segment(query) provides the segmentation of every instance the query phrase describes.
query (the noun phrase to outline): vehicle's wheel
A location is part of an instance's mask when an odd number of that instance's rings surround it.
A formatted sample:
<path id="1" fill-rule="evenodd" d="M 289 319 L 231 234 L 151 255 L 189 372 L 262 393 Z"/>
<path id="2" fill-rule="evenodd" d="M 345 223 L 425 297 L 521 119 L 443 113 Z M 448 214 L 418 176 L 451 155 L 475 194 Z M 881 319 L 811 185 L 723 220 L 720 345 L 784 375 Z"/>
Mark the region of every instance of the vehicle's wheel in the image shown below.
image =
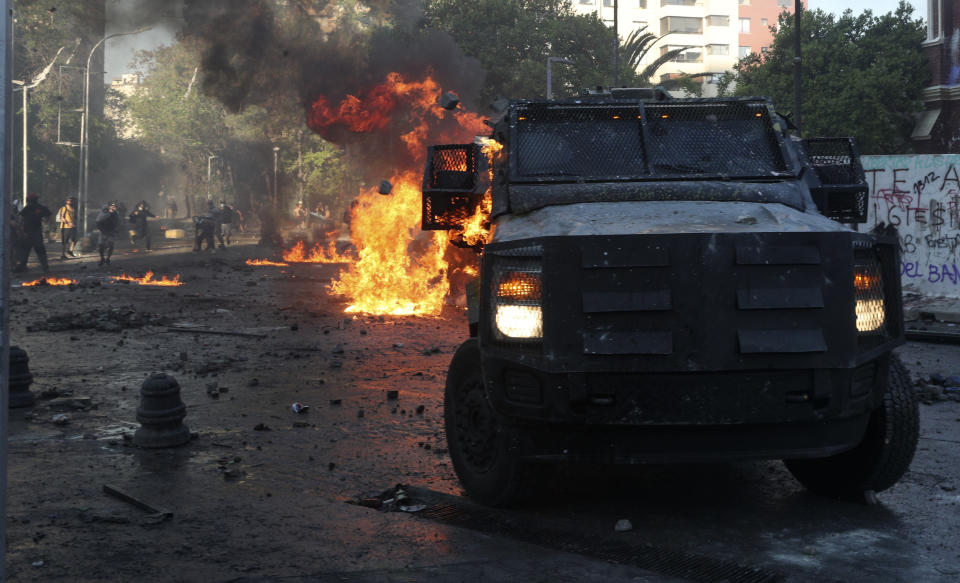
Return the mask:
<path id="1" fill-rule="evenodd" d="M 518 457 L 520 433 L 517 428 L 509 426 L 492 408 L 485 393 L 481 368 L 480 348 L 475 337 L 461 345 L 453 357 L 447 376 L 444 400 L 444 414 L 447 443 L 455 471 L 468 496 L 481 503 L 492 506 L 505 506 L 523 499 L 528 492 L 525 488 L 527 469 Z"/>
<path id="2" fill-rule="evenodd" d="M 873 412 L 863 439 L 859 445 L 850 451 L 826 458 L 807 460 L 786 460 L 785 464 L 794 477 L 808 489 L 818 494 L 829 496 L 853 496 L 869 490 L 880 492 L 893 486 L 909 468 L 917 445 L 919 430 L 919 415 L 916 397 L 912 389 L 908 373 L 898 357 L 891 356 L 888 380 L 882 406 Z"/>

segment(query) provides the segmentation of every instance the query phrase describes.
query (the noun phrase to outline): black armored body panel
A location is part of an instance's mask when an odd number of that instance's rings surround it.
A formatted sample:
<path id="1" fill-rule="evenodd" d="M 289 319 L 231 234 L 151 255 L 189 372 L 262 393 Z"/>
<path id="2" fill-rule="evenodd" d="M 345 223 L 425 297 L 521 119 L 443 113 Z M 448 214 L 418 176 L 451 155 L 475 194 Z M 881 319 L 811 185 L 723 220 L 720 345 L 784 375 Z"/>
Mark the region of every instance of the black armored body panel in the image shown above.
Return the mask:
<path id="1" fill-rule="evenodd" d="M 506 504 L 522 496 L 539 463 L 550 461 L 644 462 L 783 458 L 794 475 L 810 489 L 829 495 L 883 490 L 894 484 L 908 468 L 917 441 L 917 409 L 906 372 L 891 350 L 904 341 L 897 239 L 859 232 L 846 225 L 865 222 L 867 189 L 853 139 L 798 140 L 766 99 L 661 99 L 607 94 L 568 102 L 516 101 L 492 128 L 499 150 L 488 159 L 480 143 L 431 147 L 424 182 L 423 228 L 449 229 L 474 211 L 486 189 L 492 194 L 492 240 L 483 248 L 480 279 L 470 295 L 471 337 L 456 353 L 448 374 L 445 397 L 447 436 L 453 464 L 468 494 L 487 504 Z"/>

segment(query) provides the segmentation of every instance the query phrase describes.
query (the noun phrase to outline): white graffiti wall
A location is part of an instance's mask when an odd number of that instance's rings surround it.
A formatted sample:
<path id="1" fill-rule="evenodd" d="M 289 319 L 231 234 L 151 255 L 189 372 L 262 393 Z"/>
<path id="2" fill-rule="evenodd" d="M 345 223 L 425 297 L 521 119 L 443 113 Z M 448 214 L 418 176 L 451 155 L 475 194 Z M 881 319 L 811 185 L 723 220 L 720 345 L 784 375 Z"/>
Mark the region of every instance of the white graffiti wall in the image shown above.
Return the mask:
<path id="1" fill-rule="evenodd" d="M 901 276 L 904 289 L 932 296 L 960 297 L 960 210 L 960 155 L 906 155 L 902 156 L 863 156 L 862 161 L 870 191 L 869 227 L 881 222 L 898 226 L 901 246 Z"/>

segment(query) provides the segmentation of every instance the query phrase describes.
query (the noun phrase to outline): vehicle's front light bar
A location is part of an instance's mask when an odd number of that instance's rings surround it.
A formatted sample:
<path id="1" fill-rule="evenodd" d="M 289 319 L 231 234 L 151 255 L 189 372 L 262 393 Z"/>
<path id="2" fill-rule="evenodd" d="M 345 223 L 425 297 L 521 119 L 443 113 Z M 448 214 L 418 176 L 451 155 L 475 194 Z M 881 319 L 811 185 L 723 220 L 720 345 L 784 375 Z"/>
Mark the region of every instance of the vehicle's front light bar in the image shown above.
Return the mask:
<path id="1" fill-rule="evenodd" d="M 513 261 L 497 266 L 494 276 L 493 285 L 495 292 L 493 299 L 493 327 L 496 339 L 502 341 L 533 341 L 542 339 L 543 333 L 541 269 L 538 263 L 530 261 Z"/>
<path id="2" fill-rule="evenodd" d="M 862 334 L 881 334 L 885 332 L 886 309 L 885 304 L 883 280 L 879 262 L 875 260 L 870 262 L 859 263 L 854 266 L 854 287 L 856 303 L 855 308 L 857 331 Z"/>

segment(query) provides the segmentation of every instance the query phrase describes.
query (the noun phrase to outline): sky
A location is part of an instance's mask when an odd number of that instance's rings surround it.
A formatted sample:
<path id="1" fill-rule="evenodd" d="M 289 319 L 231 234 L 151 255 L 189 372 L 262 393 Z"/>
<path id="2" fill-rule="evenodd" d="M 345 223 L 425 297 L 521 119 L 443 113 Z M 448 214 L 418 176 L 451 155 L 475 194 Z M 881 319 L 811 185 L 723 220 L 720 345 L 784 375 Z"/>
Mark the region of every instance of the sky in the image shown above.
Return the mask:
<path id="1" fill-rule="evenodd" d="M 818 9 L 828 12 L 834 13 L 838 15 L 848 8 L 855 13 L 860 13 L 867 9 L 872 10 L 875 15 L 894 11 L 899 4 L 899 0 L 843 0 L 839 1 L 833 0 L 808 0 L 808 7 L 811 9 Z M 914 16 L 919 17 L 926 18 L 926 0 L 912 0 L 908 2 L 914 7 Z"/>
<path id="2" fill-rule="evenodd" d="M 172 43 L 179 26 L 177 19 L 165 16 L 154 22 L 154 27 L 149 31 L 135 35 L 117 37 L 106 42 L 106 79 L 111 80 L 128 71 L 128 66 L 136 50 L 151 49 L 160 45 Z M 114 16 L 122 14 L 122 18 L 115 18 L 108 23 L 107 34 L 132 31 L 146 23 L 138 22 L 135 15 L 150 12 L 137 8 L 154 7 L 160 4 L 178 4 L 169 0 L 107 0 L 108 21 Z M 809 9 L 818 9 L 839 14 L 849 7 L 857 14 L 869 8 L 877 15 L 895 10 L 899 0 L 808 0 Z M 916 17 L 926 18 L 926 0 L 912 0 L 908 2 L 914 6 Z M 127 9 L 121 11 L 120 6 Z"/>

